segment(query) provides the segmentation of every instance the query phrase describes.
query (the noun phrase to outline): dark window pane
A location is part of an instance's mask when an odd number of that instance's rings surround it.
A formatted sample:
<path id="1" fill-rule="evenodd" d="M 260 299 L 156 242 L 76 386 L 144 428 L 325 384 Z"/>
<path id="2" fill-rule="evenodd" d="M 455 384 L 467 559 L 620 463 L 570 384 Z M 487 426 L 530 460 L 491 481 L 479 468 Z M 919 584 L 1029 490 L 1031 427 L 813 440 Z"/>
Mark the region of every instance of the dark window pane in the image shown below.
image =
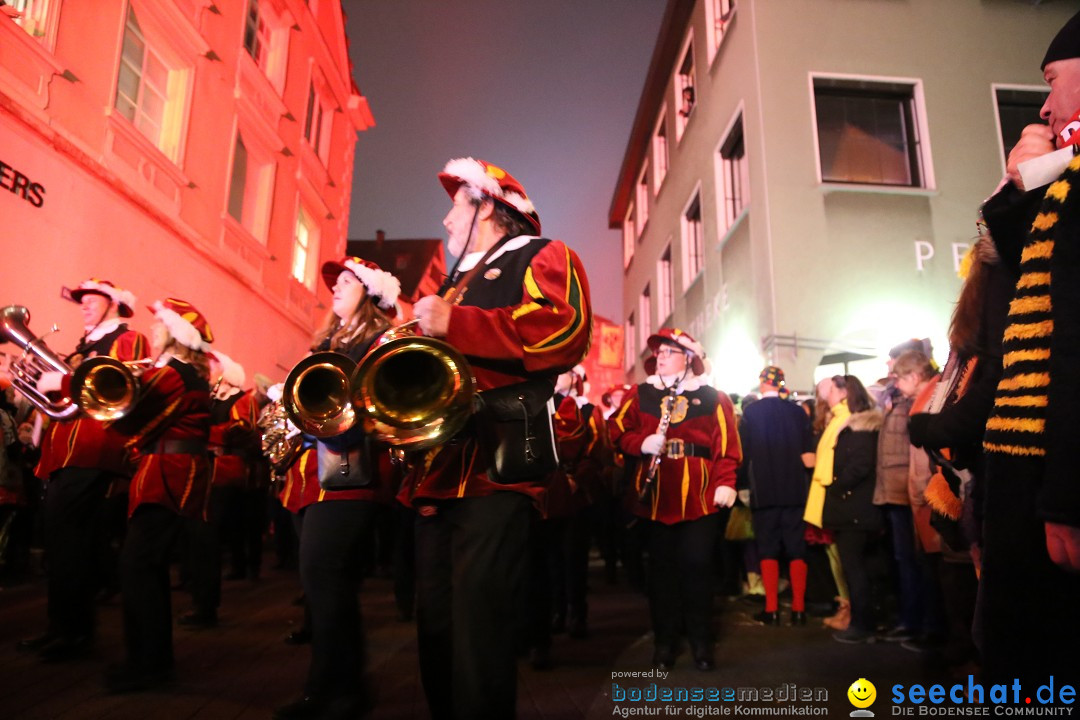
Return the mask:
<path id="1" fill-rule="evenodd" d="M 238 134 L 236 144 L 229 195 L 228 211 L 231 216 L 239 222 L 243 223 L 243 209 L 247 175 L 247 152 L 241 137 Z"/>
<path id="2" fill-rule="evenodd" d="M 1018 140 L 1024 127 L 1030 124 L 1041 123 L 1039 112 L 1047 96 L 1047 91 L 1032 91 L 996 89 L 1003 150 L 1006 159 Z"/>
<path id="3" fill-rule="evenodd" d="M 823 181 L 915 186 L 918 180 L 918 167 L 913 145 L 914 141 L 910 95 L 816 88 L 816 97 L 820 155 Z"/>

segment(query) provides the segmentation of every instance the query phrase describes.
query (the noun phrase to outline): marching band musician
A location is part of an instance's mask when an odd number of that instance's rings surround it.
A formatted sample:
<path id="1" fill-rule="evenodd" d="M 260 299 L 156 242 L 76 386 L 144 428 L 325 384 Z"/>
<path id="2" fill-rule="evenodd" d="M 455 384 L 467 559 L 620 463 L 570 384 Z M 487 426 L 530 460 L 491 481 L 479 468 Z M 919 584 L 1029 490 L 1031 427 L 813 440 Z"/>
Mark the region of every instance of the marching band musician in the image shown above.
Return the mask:
<path id="1" fill-rule="evenodd" d="M 51 422 L 42 439 L 41 454 L 35 473 L 46 484 L 45 507 L 45 540 L 48 560 L 48 627 L 44 634 L 19 642 L 21 651 L 37 651 L 44 661 L 61 661 L 86 653 L 94 641 L 94 599 L 101 578 L 115 574 L 115 568 L 101 567 L 99 550 L 108 542 L 106 522 L 109 498 L 124 495 L 130 471 L 126 464 L 123 437 L 107 428 L 103 423 L 80 413 L 72 419 Z M 123 319 L 132 317 L 136 297 L 107 280 L 89 278 L 74 289 L 63 288 L 64 297 L 79 305 L 85 332 L 73 353 L 64 360 L 74 368 L 84 359 L 105 355 L 124 362 L 144 359 L 149 351 L 145 337 L 127 326 Z M 39 379 L 37 388 L 43 393 L 61 391 L 62 373 L 45 371 Z"/>
<path id="2" fill-rule="evenodd" d="M 210 370 L 207 352 L 214 337 L 204 315 L 184 300 L 169 298 L 155 302 L 151 309 L 156 319 L 149 331 L 155 363 L 140 376 L 141 395 L 127 415 L 112 423 L 112 428 L 128 436 L 127 446 L 138 453 L 137 468 L 130 487 L 128 532 L 121 553 L 121 576 L 126 660 L 110 668 L 105 677 L 106 690 L 113 693 L 139 691 L 169 681 L 173 670 L 172 624 L 169 571 L 170 559 L 188 518 L 203 516 L 209 491 L 210 470 L 207 449 L 210 426 Z"/>
<path id="3" fill-rule="evenodd" d="M 433 718 L 513 718 L 516 704 L 515 623 L 518 612 L 517 599 L 526 568 L 526 548 L 531 504 L 543 494 L 543 480 L 496 482 L 490 471 L 492 452 L 467 430 L 455 441 L 429 451 L 415 469 L 406 493 L 417 512 L 417 543 L 418 639 L 422 681 Z M 413 307 L 424 335 L 442 338 L 467 356 L 481 392 L 535 378 L 553 385 L 556 376 L 581 361 L 589 346 L 592 321 L 587 280 L 581 262 L 563 242 L 539 238 L 540 218 L 520 183 L 503 169 L 469 157 L 450 161 L 438 177 L 454 203 L 442 223 L 448 232 L 449 252 L 459 258 L 457 268 L 444 286 L 458 304 L 437 296 L 422 297 Z"/>
<path id="4" fill-rule="evenodd" d="M 713 629 L 711 625 L 713 595 L 711 557 L 720 526 L 719 508 L 730 508 L 736 499 L 735 476 L 742 455 L 732 403 L 725 394 L 707 385 L 703 348 L 692 337 L 678 329 L 663 328 L 646 341 L 654 356 L 644 362 L 649 377 L 627 395 L 621 408 L 609 419 L 609 429 L 619 451 L 640 459 L 627 495 L 635 514 L 649 521 L 649 600 L 655 639 L 654 665 L 666 671 L 674 665 L 678 652 L 680 629 L 685 627 L 697 670 L 710 672 L 715 666 Z M 648 483 L 647 473 L 652 459 L 660 453 L 661 458 L 655 478 Z M 665 402 L 671 406 L 666 434 L 659 432 Z"/>
<path id="5" fill-rule="evenodd" d="M 208 447 L 212 456 L 210 491 L 205 517 L 192 518 L 188 527 L 190 551 L 189 581 L 194 609 L 178 619 L 178 624 L 194 628 L 216 627 L 218 620 L 217 613 L 221 599 L 221 550 L 224 537 L 232 541 L 233 573 L 239 568 L 235 540 L 243 520 L 242 498 L 250 471 L 249 462 L 255 440 L 256 407 L 252 395 L 242 392 L 245 376 L 243 367 L 223 352 L 212 350 L 209 354 L 211 377 L 215 377 L 210 403 L 210 431 Z"/>
<path id="6" fill-rule="evenodd" d="M 358 570 L 364 545 L 370 536 L 377 507 L 390 502 L 396 489 L 389 486 L 391 471 L 388 453 L 365 448 L 364 433 L 357 427 L 335 438 L 324 439 L 318 443 L 340 453 L 362 448 L 361 462 L 369 468 L 370 483 L 354 489 L 321 490 L 317 501 L 304 508 L 300 544 L 300 571 L 310 618 L 312 657 L 302 699 L 277 709 L 273 717 L 278 720 L 305 718 L 355 718 L 369 712 L 374 700 L 363 673 L 365 648 L 358 601 Z M 359 362 L 391 323 L 400 290 L 400 281 L 374 263 L 354 256 L 325 263 L 321 269 L 323 280 L 333 293 L 332 312 L 323 328 L 316 334 L 313 351 L 337 351 Z M 335 468 L 318 467 L 321 478 Z"/>

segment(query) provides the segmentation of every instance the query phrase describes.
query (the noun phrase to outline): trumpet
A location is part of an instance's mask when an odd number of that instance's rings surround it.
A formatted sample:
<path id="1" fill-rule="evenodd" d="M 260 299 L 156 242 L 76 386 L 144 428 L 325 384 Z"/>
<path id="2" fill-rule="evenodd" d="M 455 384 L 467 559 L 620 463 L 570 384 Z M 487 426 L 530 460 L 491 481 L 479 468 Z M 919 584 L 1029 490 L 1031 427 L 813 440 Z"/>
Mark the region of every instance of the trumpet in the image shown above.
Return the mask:
<path id="1" fill-rule="evenodd" d="M 303 432 L 319 437 L 332 437 L 347 431 L 359 423 L 378 440 L 404 451 L 419 451 L 441 444 L 461 430 L 472 413 L 475 379 L 464 354 L 443 340 L 419 336 L 412 321 L 384 334 L 358 364 L 338 353 L 328 352 L 315 353 L 302 361 L 290 371 L 282 390 L 282 404 L 289 418 Z"/>
<path id="2" fill-rule="evenodd" d="M 25 306 L 11 305 L 0 310 L 0 342 L 11 342 L 23 348 L 23 356 L 11 365 L 12 385 L 33 404 L 51 418 L 61 420 L 75 417 L 80 411 L 97 420 L 115 420 L 127 414 L 137 401 L 140 393 L 140 384 L 136 374 L 154 361 L 148 359 L 129 362 L 123 362 L 104 356 L 87 359 L 74 369 L 47 347 L 43 338 L 34 336 L 28 326 L 30 314 Z M 71 395 L 54 401 L 37 389 L 37 383 L 44 372 L 57 372 L 71 376 Z"/>

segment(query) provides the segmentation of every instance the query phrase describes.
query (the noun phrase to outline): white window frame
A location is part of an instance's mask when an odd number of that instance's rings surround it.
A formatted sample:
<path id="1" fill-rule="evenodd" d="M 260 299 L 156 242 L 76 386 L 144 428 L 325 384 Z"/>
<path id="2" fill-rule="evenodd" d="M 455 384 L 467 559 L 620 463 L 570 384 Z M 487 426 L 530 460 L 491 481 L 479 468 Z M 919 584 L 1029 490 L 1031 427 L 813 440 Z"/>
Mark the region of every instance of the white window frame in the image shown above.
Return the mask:
<path id="1" fill-rule="evenodd" d="M 290 23 L 277 13 L 270 0 L 245 0 L 241 29 L 241 54 L 247 57 L 266 77 L 279 95 L 283 92 L 287 65 Z M 256 38 L 260 41 L 261 51 L 258 58 L 252 54 L 247 42 L 249 19 L 252 6 L 257 10 L 257 21 L 261 21 L 266 29 L 265 34 L 260 35 L 256 24 Z"/>
<path id="2" fill-rule="evenodd" d="M 653 132 L 651 144 L 654 175 L 654 195 L 658 195 L 661 187 L 666 178 L 670 163 L 670 144 L 668 140 L 666 123 L 667 113 L 666 109 L 661 112 Z"/>
<path id="3" fill-rule="evenodd" d="M 6 4 L 22 14 L 18 17 L 12 17 L 13 22 L 18 25 L 32 38 L 38 41 L 50 52 L 55 51 L 55 46 L 60 12 L 61 0 L 7 0 Z"/>
<path id="4" fill-rule="evenodd" d="M 635 204 L 637 209 L 636 226 L 636 236 L 640 241 L 649 218 L 649 194 L 648 181 L 649 161 L 646 160 L 638 177 L 635 187 Z"/>
<path id="5" fill-rule="evenodd" d="M 633 259 L 636 242 L 636 233 L 634 215 L 634 206 L 632 202 L 628 207 L 626 216 L 623 222 L 623 248 L 624 270 L 628 269 Z"/>
<path id="6" fill-rule="evenodd" d="M 260 143 L 259 135 L 238 123 L 234 129 L 232 146 L 230 150 L 224 207 L 224 216 L 243 229 L 265 247 L 268 241 L 268 232 L 272 210 L 276 164 L 272 152 Z M 234 216 L 230 204 L 233 189 L 237 147 L 239 142 L 243 143 L 247 156 L 245 171 L 244 190 L 241 203 L 241 218 Z"/>
<path id="7" fill-rule="evenodd" d="M 1049 88 L 1045 85 L 1024 85 L 993 83 L 991 85 L 991 95 L 993 104 L 996 133 L 999 148 L 999 152 L 1002 162 L 1002 173 L 1004 176 L 1006 169 L 1007 159 L 1005 155 L 1004 140 L 1003 136 L 998 95 L 999 90 L 1009 91 L 1032 92 L 1036 92 L 1045 95 L 1049 93 Z"/>
<path id="8" fill-rule="evenodd" d="M 637 360 L 636 345 L 636 327 L 635 312 L 631 312 L 629 315 L 625 324 L 624 341 L 624 368 L 628 370 L 634 366 Z"/>
<path id="9" fill-rule="evenodd" d="M 922 80 L 918 78 L 809 72 L 808 80 L 811 108 L 810 119 L 814 144 L 814 155 L 816 175 L 819 184 L 831 188 L 905 192 L 921 192 L 936 190 L 936 180 L 933 165 L 931 143 L 927 120 L 926 106 Z M 815 80 L 829 80 L 888 85 L 908 85 L 911 89 L 913 119 L 922 184 L 910 186 L 870 183 L 854 183 L 822 180 L 821 149 L 819 134 Z"/>
<path id="10" fill-rule="evenodd" d="M 658 323 L 662 323 L 674 312 L 674 269 L 672 257 L 672 247 L 671 240 L 669 237 L 668 242 L 657 263 L 657 311 Z"/>
<path id="11" fill-rule="evenodd" d="M 694 37 L 692 29 L 682 45 L 682 50 L 677 57 L 679 58 L 678 63 L 675 68 L 672 85 L 674 94 L 676 141 L 681 143 L 685 130 L 697 107 L 700 102 L 700 94 L 698 84 L 697 62 L 694 53 Z M 688 114 L 683 114 L 683 89 L 688 86 L 693 89 L 694 99 Z M 682 72 L 688 57 L 690 61 L 689 72 Z"/>
<path id="12" fill-rule="evenodd" d="M 749 167 L 746 149 L 746 124 L 744 120 L 744 104 L 740 103 L 723 132 L 714 154 L 716 162 L 718 219 L 719 235 L 721 239 L 734 225 L 750 206 Z M 733 162 L 724 157 L 723 151 L 737 128 L 742 133 L 743 157 L 739 164 L 738 188 L 741 201 L 736 208 L 732 204 L 730 176 Z"/>
<path id="13" fill-rule="evenodd" d="M 290 264 L 290 276 L 310 291 L 315 292 L 317 276 L 316 270 L 319 256 L 321 229 L 314 213 L 309 212 L 298 198 L 296 217 L 294 225 L 292 252 L 292 260 Z M 301 227 L 307 232 L 306 242 L 301 239 Z M 297 266 L 302 262 L 302 269 Z M 304 257 L 299 257 L 302 252 Z"/>
<path id="14" fill-rule="evenodd" d="M 108 112 L 113 118 L 130 126 L 136 134 L 177 166 L 181 165 L 185 149 L 194 73 L 192 60 L 188 59 L 194 50 L 191 45 L 182 43 L 183 47 L 174 47 L 168 40 L 184 40 L 182 34 L 164 29 L 171 18 L 158 16 L 146 3 L 129 2 L 124 6 L 123 24 L 120 28 L 116 68 L 112 76 L 111 101 Z M 146 83 L 144 78 L 148 56 L 152 57 L 165 68 L 167 75 L 164 89 L 158 89 L 164 100 L 159 129 L 156 139 L 147 133 L 144 123 L 138 121 L 146 113 L 142 105 Z M 119 80 L 122 67 L 129 66 L 123 56 L 123 47 L 128 32 L 127 23 L 129 14 L 134 15 L 142 37 L 144 56 L 142 65 L 138 70 L 139 83 L 136 98 L 129 98 L 121 92 Z M 135 118 L 130 120 L 116 104 L 121 95 L 134 105 Z"/>
<path id="15" fill-rule="evenodd" d="M 708 61 L 711 66 L 720 48 L 728 34 L 736 15 L 738 5 L 737 0 L 705 0 L 706 22 L 706 33 L 708 44 Z"/>
<path id="16" fill-rule="evenodd" d="M 647 282 L 639 297 L 638 309 L 639 319 L 639 331 L 638 336 L 639 346 L 643 352 L 647 345 L 648 338 L 651 334 L 651 318 L 652 308 L 650 284 Z"/>
<path id="17" fill-rule="evenodd" d="M 682 262 L 683 288 L 684 293 L 693 284 L 704 269 L 705 264 L 704 247 L 704 228 L 703 221 L 705 216 L 701 190 L 700 180 L 696 185 L 688 200 L 683 207 L 680 217 L 681 258 Z M 695 229 L 695 224 L 687 218 L 687 214 L 696 202 L 698 206 L 698 218 L 696 222 L 696 234 L 691 232 Z M 695 250 L 696 248 L 697 262 L 695 267 Z"/>

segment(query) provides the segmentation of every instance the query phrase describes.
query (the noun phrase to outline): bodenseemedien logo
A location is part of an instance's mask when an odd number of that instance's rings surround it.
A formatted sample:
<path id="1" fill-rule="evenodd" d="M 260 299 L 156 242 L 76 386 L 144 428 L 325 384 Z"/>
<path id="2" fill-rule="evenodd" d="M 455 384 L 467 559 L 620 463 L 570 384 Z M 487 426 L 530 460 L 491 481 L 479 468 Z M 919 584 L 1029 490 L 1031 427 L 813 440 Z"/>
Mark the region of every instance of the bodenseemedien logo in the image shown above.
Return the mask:
<path id="1" fill-rule="evenodd" d="M 867 709 L 873 704 L 876 699 L 876 688 L 871 682 L 864 678 L 860 678 L 850 685 L 847 692 L 848 701 L 857 709 L 850 713 L 850 717 L 874 717 L 874 713 Z"/>

